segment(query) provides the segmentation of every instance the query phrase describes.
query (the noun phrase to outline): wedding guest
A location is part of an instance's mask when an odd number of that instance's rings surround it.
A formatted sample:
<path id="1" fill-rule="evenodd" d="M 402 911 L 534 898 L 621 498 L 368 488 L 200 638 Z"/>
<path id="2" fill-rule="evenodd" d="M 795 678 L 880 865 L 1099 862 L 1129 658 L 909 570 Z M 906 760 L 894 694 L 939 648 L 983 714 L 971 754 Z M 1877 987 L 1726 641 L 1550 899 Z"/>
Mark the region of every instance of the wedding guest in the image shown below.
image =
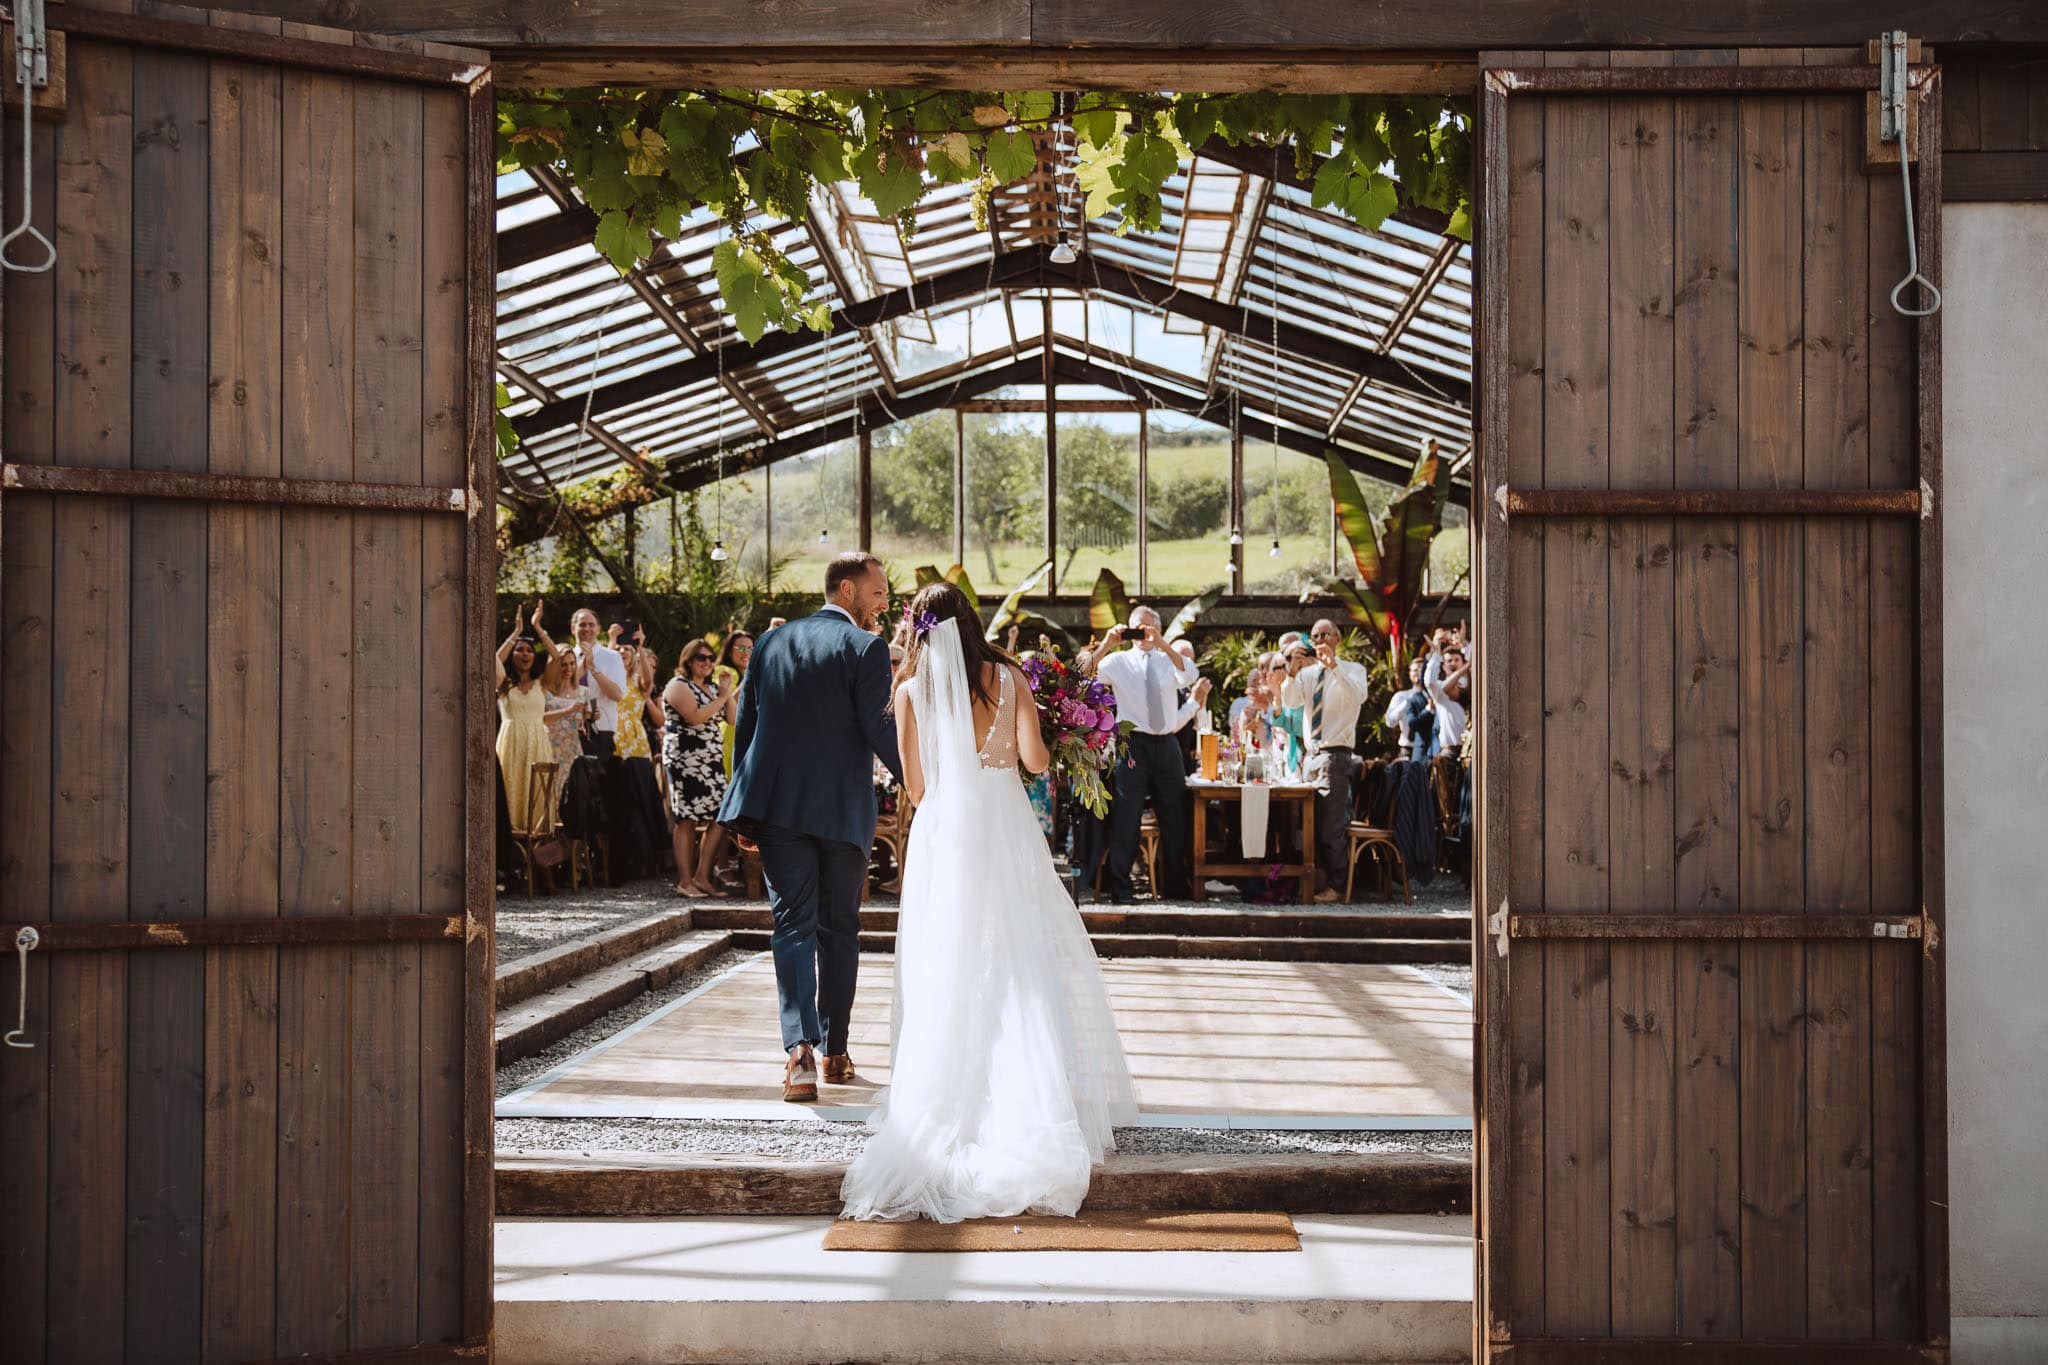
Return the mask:
<path id="1" fill-rule="evenodd" d="M 1467 714 L 1462 699 L 1467 669 L 1462 649 L 1453 644 L 1430 654 L 1424 668 L 1424 684 L 1430 695 L 1435 718 L 1434 730 L 1428 752 L 1429 758 L 1447 752 L 1456 753 L 1461 747 L 1467 727 Z"/>
<path id="2" fill-rule="evenodd" d="M 620 657 L 625 666 L 626 692 L 620 701 L 615 756 L 624 767 L 618 785 L 624 797 L 624 810 L 613 814 L 614 826 L 623 826 L 619 842 L 628 864 L 649 870 L 657 868 L 666 823 L 649 740 L 648 717 L 652 717 L 655 731 L 661 728 L 661 715 L 643 689 L 643 661 L 648 652 L 640 642 L 645 637 L 629 625 L 632 633 L 621 640 Z"/>
<path id="3" fill-rule="evenodd" d="M 599 622 L 595 612 L 586 607 L 578 610 L 572 617 L 572 629 L 577 641 L 578 685 L 594 693 L 595 715 L 589 746 L 591 751 L 607 757 L 615 752 L 618 721 L 618 705 L 625 695 L 625 668 L 618 651 L 598 642 Z"/>
<path id="4" fill-rule="evenodd" d="M 1142 813 L 1149 800 L 1160 828 L 1162 881 L 1172 897 L 1184 896 L 1191 858 L 1183 831 L 1191 825 L 1185 766 L 1174 734 L 1187 718 L 1176 701 L 1176 688 L 1194 686 L 1200 677 L 1192 661 L 1162 645 L 1159 614 L 1147 606 L 1134 609 L 1125 628 L 1113 631 L 1087 659 L 1083 671 L 1099 675 L 1115 695 L 1118 718 L 1134 725 L 1117 770 L 1110 818 L 1108 878 L 1113 902 L 1126 905 L 1134 900 L 1130 871 L 1137 854 Z"/>
<path id="5" fill-rule="evenodd" d="M 529 622 L 548 659 L 543 685 L 549 696 L 544 719 L 550 743 L 550 758 L 557 766 L 557 812 L 566 796 L 571 768 L 582 753 L 582 730 L 593 709 L 577 683 L 578 663 L 574 649 L 553 642 L 542 622 L 543 605 L 537 599 Z"/>
<path id="6" fill-rule="evenodd" d="M 544 665 L 530 640 L 520 634 L 516 618 L 512 630 L 497 651 L 497 694 L 501 720 L 495 748 L 501 768 L 509 816 L 516 831 L 525 832 L 535 816 L 531 806 L 532 766 L 550 761 L 550 747 L 544 719 L 548 696 L 541 681 Z M 550 818 L 546 812 L 539 813 L 541 822 Z"/>
<path id="7" fill-rule="evenodd" d="M 1320 756 L 1325 762 L 1328 783 L 1316 798 L 1317 902 L 1326 904 L 1341 898 L 1333 883 L 1343 879 L 1356 759 L 1354 748 L 1358 717 L 1370 693 L 1370 676 L 1364 665 L 1337 657 L 1343 634 L 1332 620 L 1318 620 L 1309 634 L 1314 660 L 1300 666 L 1283 684 L 1282 701 L 1305 708 L 1304 731 L 1311 763 Z"/>
<path id="8" fill-rule="evenodd" d="M 1272 727 L 1276 699 L 1274 679 L 1276 673 L 1285 673 L 1277 653 L 1269 652 L 1260 656 L 1246 676 L 1244 694 L 1231 702 L 1227 712 L 1227 720 L 1232 742 L 1242 745 L 1253 739 L 1264 744 Z"/>
<path id="9" fill-rule="evenodd" d="M 753 636 L 745 631 L 731 630 L 721 645 L 713 674 L 716 685 L 737 699 L 752 655 Z M 723 824 L 713 823 L 702 839 L 696 880 L 699 885 L 722 891 L 728 889 L 717 880 L 716 871 L 727 833 Z M 730 719 L 719 721 L 722 739 L 723 771 L 729 782 L 731 776 L 736 729 Z"/>
<path id="10" fill-rule="evenodd" d="M 1409 673 L 1411 685 L 1393 695 L 1383 718 L 1386 725 L 1397 730 L 1400 754 L 1404 758 L 1419 760 L 1429 756 L 1435 729 L 1435 717 L 1430 693 L 1426 685 L 1426 659 L 1422 655 L 1410 660 Z"/>
<path id="11" fill-rule="evenodd" d="M 676 895 L 713 898 L 724 893 L 699 878 L 710 870 L 702 866 L 697 826 L 714 826 L 727 788 L 727 774 L 723 766 L 719 722 L 732 723 L 737 715 L 737 689 L 729 689 L 713 677 L 716 659 L 708 643 L 699 637 L 685 644 L 662 698 L 668 712 L 662 756 L 669 775 L 673 850 L 677 874 Z"/>

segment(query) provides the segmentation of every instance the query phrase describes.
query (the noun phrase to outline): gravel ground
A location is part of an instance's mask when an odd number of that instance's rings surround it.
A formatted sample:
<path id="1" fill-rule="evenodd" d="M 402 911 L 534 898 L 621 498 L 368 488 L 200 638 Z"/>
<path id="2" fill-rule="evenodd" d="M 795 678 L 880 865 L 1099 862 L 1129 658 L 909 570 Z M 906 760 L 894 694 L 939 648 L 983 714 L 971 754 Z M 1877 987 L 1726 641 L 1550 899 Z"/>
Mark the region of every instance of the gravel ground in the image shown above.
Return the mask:
<path id="1" fill-rule="evenodd" d="M 638 880 L 621 886 L 546 897 L 498 896 L 496 942 L 499 961 L 505 963 L 568 939 L 592 934 L 693 904 L 713 902 L 684 902 L 671 895 L 671 883 L 664 877 Z M 1313 910 L 1355 913 L 1363 917 L 1404 912 L 1467 912 L 1470 896 L 1455 877 L 1440 877 L 1429 887 L 1416 887 L 1414 905 L 1381 902 L 1305 907 Z M 1239 908 L 1234 895 L 1217 895 L 1205 902 L 1141 902 L 1143 907 L 1191 909 Z M 869 903 L 877 907 L 894 907 L 895 898 L 876 894 Z M 716 904 L 736 906 L 764 904 L 735 899 Z M 1297 910 L 1298 906 L 1250 907 L 1254 909 Z"/>
<path id="2" fill-rule="evenodd" d="M 1470 1002 L 1472 997 L 1472 968 L 1467 964 L 1413 964 L 1417 969 Z"/>
<path id="3" fill-rule="evenodd" d="M 582 889 L 575 893 L 531 898 L 502 893 L 496 900 L 496 949 L 501 965 L 564 940 L 600 932 L 689 905 L 672 895 L 672 883 L 663 877 L 634 881 L 615 888 Z"/>
<path id="4" fill-rule="evenodd" d="M 588 1154 L 599 1151 L 748 1155 L 777 1159 L 828 1162 L 849 1162 L 864 1146 L 867 1134 L 863 1124 L 840 1121 L 755 1121 L 680 1119 L 504 1119 L 496 1123 L 496 1143 L 501 1150 L 558 1151 Z M 1134 1154 L 1247 1155 L 1409 1153 L 1464 1155 L 1472 1150 L 1469 1132 L 1228 1130 L 1133 1128 L 1116 1131 L 1118 1151 Z"/>

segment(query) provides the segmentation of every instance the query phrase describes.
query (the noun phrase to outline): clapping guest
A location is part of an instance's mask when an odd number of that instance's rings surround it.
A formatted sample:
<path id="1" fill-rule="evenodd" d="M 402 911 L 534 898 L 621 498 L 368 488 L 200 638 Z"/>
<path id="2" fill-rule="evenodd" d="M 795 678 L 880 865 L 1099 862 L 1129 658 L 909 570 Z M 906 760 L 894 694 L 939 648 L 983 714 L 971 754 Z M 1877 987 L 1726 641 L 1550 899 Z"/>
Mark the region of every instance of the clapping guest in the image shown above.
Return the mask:
<path id="1" fill-rule="evenodd" d="M 1462 648 L 1447 637 L 1444 647 L 1433 651 L 1425 663 L 1423 684 L 1428 690 L 1435 718 L 1434 731 L 1428 751 L 1430 758 L 1445 752 L 1457 753 L 1462 744 L 1467 726 L 1467 713 L 1462 701 L 1467 673 L 1467 665 Z"/>
<path id="2" fill-rule="evenodd" d="M 537 599 L 529 622 L 548 660 L 542 683 L 549 696 L 544 718 L 550 745 L 550 758 L 557 766 L 557 810 L 566 795 L 570 770 L 582 753 L 581 730 L 592 709 L 577 682 L 578 662 L 574 649 L 553 642 L 542 622 L 543 604 Z"/>
<path id="3" fill-rule="evenodd" d="M 549 741 L 544 722 L 547 695 L 541 680 L 545 666 L 531 641 L 520 634 L 516 616 L 513 628 L 497 652 L 497 691 L 501 722 L 495 745 L 513 828 L 524 833 L 538 816 L 542 822 L 552 817 L 550 813 L 531 810 L 532 766 L 550 761 Z"/>
<path id="4" fill-rule="evenodd" d="M 1244 694 L 1231 702 L 1226 715 L 1232 741 L 1240 746 L 1253 741 L 1264 744 L 1271 728 L 1276 701 L 1274 675 L 1285 671 L 1276 653 L 1269 652 L 1260 656 L 1246 676 Z"/>
<path id="5" fill-rule="evenodd" d="M 728 783 L 722 760 L 720 721 L 730 724 L 737 718 L 737 688 L 727 688 L 714 678 L 715 657 L 708 643 L 699 637 L 685 645 L 662 698 L 668 712 L 662 756 L 669 775 L 673 849 L 677 874 L 676 895 L 699 897 L 719 896 L 723 892 L 707 881 L 709 870 L 699 853 L 698 826 L 714 826 Z"/>
<path id="6" fill-rule="evenodd" d="M 577 644 L 578 686 L 593 694 L 595 714 L 590 745 L 592 751 L 607 756 L 615 752 L 619 702 L 625 694 L 624 664 L 616 650 L 598 641 L 599 625 L 595 611 L 582 607 L 571 618 Z"/>
<path id="7" fill-rule="evenodd" d="M 1398 731 L 1401 757 L 1418 760 L 1429 757 L 1435 732 L 1435 717 L 1430 693 L 1426 685 L 1426 660 L 1422 655 L 1410 660 L 1409 673 L 1411 686 L 1393 694 L 1384 717 L 1385 724 Z"/>
<path id="8" fill-rule="evenodd" d="M 737 698 L 751 659 L 753 638 L 747 631 L 731 630 L 722 644 L 713 671 L 715 687 Z M 699 854 L 696 881 L 701 886 L 723 892 L 715 871 L 727 835 L 723 824 L 713 823 L 702 838 Z M 729 781 L 733 763 L 735 726 L 729 717 L 720 721 L 724 775 Z"/>
<path id="9" fill-rule="evenodd" d="M 1317 620 L 1309 635 L 1315 659 L 1299 667 L 1283 684 L 1282 701 L 1305 709 L 1305 734 L 1311 759 L 1321 755 L 1325 761 L 1327 781 L 1316 800 L 1317 880 L 1324 883 L 1315 898 L 1319 903 L 1339 900 L 1339 893 L 1331 883 L 1346 865 L 1347 837 L 1355 763 L 1354 745 L 1358 718 L 1370 692 L 1370 676 L 1364 665 L 1338 657 L 1342 633 L 1333 621 Z"/>

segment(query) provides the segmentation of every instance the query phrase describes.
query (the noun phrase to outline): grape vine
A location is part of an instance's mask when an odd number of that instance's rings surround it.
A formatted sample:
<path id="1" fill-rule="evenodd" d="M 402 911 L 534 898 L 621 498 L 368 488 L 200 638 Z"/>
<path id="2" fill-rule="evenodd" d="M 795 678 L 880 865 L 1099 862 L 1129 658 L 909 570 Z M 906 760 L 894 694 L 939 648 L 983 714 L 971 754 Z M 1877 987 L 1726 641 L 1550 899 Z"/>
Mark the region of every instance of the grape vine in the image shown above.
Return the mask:
<path id="1" fill-rule="evenodd" d="M 1037 159 L 1031 132 L 1070 120 L 1076 133 L 1078 181 L 1090 219 L 1115 216 L 1115 232 L 1158 230 L 1163 185 L 1196 149 L 1216 137 L 1233 146 L 1273 147 L 1312 183 L 1312 199 L 1373 230 L 1401 206 L 1445 213 L 1450 235 L 1470 238 L 1473 111 L 1465 98 L 1236 94 L 1083 93 L 1063 109 L 1054 93 L 881 90 L 663 91 L 604 88 L 507 92 L 497 104 L 500 169 L 553 167 L 597 215 L 595 246 L 622 272 L 649 258 L 657 238 L 677 237 L 686 218 L 707 209 L 731 228 L 713 256 L 720 292 L 741 336 L 756 341 L 768 328 L 825 330 L 830 314 L 806 273 L 775 246 L 763 221 L 804 221 L 817 183 L 853 182 L 881 217 L 895 219 L 907 240 L 915 232 L 917 204 L 935 187 L 972 182 L 978 224 L 995 189 L 1029 176 Z"/>

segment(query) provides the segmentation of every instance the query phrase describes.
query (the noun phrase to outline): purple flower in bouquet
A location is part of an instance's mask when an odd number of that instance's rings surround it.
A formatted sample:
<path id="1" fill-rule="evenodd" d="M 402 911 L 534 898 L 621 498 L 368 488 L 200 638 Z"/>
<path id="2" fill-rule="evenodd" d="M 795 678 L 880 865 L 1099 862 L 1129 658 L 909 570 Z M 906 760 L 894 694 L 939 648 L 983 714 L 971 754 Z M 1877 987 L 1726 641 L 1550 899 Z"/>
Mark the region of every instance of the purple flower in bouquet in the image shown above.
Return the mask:
<path id="1" fill-rule="evenodd" d="M 1065 697 L 1059 702 L 1058 711 L 1062 723 L 1076 730 L 1085 730 L 1094 728 L 1097 723 L 1097 713 L 1084 703 Z"/>

